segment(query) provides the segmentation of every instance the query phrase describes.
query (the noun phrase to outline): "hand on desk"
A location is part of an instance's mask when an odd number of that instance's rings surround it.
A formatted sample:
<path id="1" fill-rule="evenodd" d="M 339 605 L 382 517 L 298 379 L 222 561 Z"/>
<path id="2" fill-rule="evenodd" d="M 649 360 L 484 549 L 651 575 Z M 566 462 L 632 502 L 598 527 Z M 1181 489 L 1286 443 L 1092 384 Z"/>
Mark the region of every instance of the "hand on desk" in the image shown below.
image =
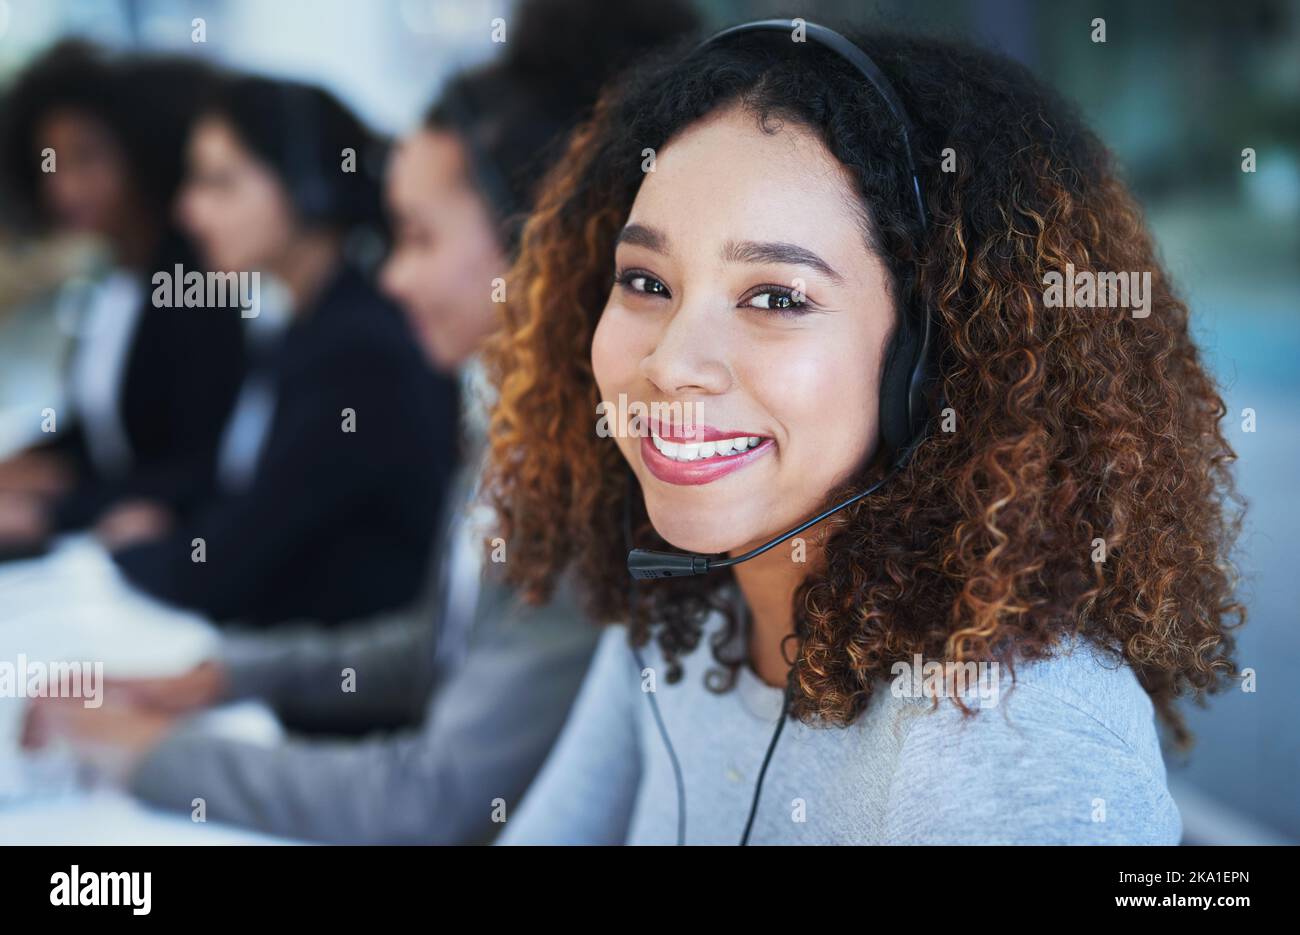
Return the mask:
<path id="1" fill-rule="evenodd" d="M 37 698 L 28 708 L 23 728 L 22 745 L 28 749 L 37 749 L 60 742 L 68 744 L 79 759 L 119 784 L 127 779 L 138 763 L 172 731 L 183 715 L 196 713 L 221 701 L 226 688 L 225 669 L 216 661 L 207 661 L 178 676 L 158 678 L 106 679 L 103 705 L 88 709 L 80 698 Z"/>
<path id="2" fill-rule="evenodd" d="M 179 676 L 152 678 L 106 679 L 105 694 L 112 701 L 166 713 L 191 713 L 217 704 L 223 700 L 227 686 L 225 668 L 217 661 L 205 661 Z"/>
<path id="3" fill-rule="evenodd" d="M 57 456 L 38 452 L 25 452 L 0 462 L 0 491 L 34 496 L 53 497 L 65 492 L 72 486 L 74 479 L 73 473 L 65 461 Z"/>
<path id="4" fill-rule="evenodd" d="M 160 538 L 170 530 L 173 520 L 171 512 L 164 505 L 150 500 L 139 499 L 123 501 L 105 512 L 96 525 L 95 532 L 100 541 L 110 550 L 120 549 L 137 543 Z"/>
<path id="5" fill-rule="evenodd" d="M 43 497 L 30 493 L 23 493 L 0 489 L 0 546 L 8 546 L 41 541 L 49 536 L 51 529 L 48 513 L 47 502 Z"/>
<path id="6" fill-rule="evenodd" d="M 99 707 L 86 707 L 81 698 L 37 698 L 29 705 L 23 727 L 22 745 L 25 749 L 34 750 L 62 742 L 70 746 L 78 759 L 94 768 L 98 773 L 118 783 L 125 783 L 140 761 L 170 733 L 180 719 L 174 714 L 107 701 Z"/>

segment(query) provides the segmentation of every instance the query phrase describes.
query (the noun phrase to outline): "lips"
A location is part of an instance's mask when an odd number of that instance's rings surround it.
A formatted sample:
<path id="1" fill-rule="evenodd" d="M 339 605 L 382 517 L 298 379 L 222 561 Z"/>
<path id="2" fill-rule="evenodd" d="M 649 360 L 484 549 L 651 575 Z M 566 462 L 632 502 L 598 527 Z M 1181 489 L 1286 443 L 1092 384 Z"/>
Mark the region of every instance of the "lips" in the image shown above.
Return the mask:
<path id="1" fill-rule="evenodd" d="M 647 420 L 649 432 L 663 440 L 679 443 L 699 443 L 743 437 L 753 437 L 753 433 L 741 429 L 729 430 L 720 429 L 710 425 L 693 424 L 689 425 L 663 424 L 656 418 L 652 417 Z"/>
<path id="2" fill-rule="evenodd" d="M 775 447 L 772 438 L 751 435 L 742 430 L 729 430 L 703 425 L 662 429 L 656 420 L 650 420 L 650 433 L 640 439 L 642 460 L 653 475 L 664 482 L 679 485 L 697 485 L 706 484 L 746 467 Z"/>

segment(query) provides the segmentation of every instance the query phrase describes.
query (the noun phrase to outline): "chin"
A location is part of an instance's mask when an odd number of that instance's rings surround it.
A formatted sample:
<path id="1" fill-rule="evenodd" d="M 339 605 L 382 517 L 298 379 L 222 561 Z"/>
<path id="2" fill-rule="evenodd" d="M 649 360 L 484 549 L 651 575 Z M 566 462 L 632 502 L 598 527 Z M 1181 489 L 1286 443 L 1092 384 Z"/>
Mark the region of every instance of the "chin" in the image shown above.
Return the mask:
<path id="1" fill-rule="evenodd" d="M 241 270 L 248 271 L 257 268 L 249 264 L 241 263 L 239 257 L 223 257 L 219 255 L 214 255 L 208 264 L 212 272 L 224 274 L 238 274 Z"/>
<path id="2" fill-rule="evenodd" d="M 434 371 L 444 375 L 451 375 L 455 373 L 462 362 L 457 355 L 450 353 L 448 349 L 435 342 L 425 342 L 423 349 L 426 362 Z"/>
<path id="3" fill-rule="evenodd" d="M 647 504 L 647 513 L 657 533 L 673 548 L 684 551 L 705 554 L 722 554 L 740 549 L 757 536 L 747 534 L 751 525 L 747 522 L 737 522 L 738 517 L 732 512 L 732 522 L 720 523 L 718 517 L 729 512 L 703 508 L 687 509 L 660 504 Z"/>

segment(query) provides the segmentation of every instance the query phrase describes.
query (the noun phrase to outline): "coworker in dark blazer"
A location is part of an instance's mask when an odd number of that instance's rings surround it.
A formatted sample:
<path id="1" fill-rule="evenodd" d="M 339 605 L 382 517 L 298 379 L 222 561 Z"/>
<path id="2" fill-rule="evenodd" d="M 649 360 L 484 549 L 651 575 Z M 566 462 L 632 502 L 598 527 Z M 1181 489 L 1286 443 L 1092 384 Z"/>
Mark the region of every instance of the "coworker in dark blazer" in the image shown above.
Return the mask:
<path id="1" fill-rule="evenodd" d="M 180 199 L 180 215 L 212 269 L 260 273 L 258 313 L 248 321 L 250 369 L 217 455 L 218 495 L 188 516 L 170 516 L 146 504 L 125 524 L 114 557 L 129 580 L 157 597 L 220 619 L 267 625 L 303 616 L 329 623 L 408 605 L 416 599 L 430 556 L 439 510 L 456 457 L 457 395 L 455 380 L 435 374 L 424 362 L 402 316 L 343 255 L 346 234 L 381 217 L 378 179 L 365 171 L 369 142 L 364 128 L 341 104 L 320 89 L 260 78 L 232 78 L 196 123 L 189 149 L 190 177 Z M 349 150 L 356 154 L 355 172 L 345 171 L 341 155 Z"/>
<path id="2" fill-rule="evenodd" d="M 146 299 L 140 306 L 134 338 L 125 356 L 116 405 L 131 455 L 130 463 L 119 468 L 96 457 L 87 436 L 87 426 L 80 420 L 55 433 L 56 439 L 39 450 L 64 456 L 80 480 L 52 504 L 53 526 L 59 530 L 86 527 L 117 503 L 142 498 L 158 498 L 179 514 L 212 497 L 215 459 L 221 429 L 229 416 L 245 369 L 244 342 L 238 309 L 181 309 L 156 307 Z M 161 247 L 149 269 L 196 268 L 198 264 L 189 242 L 172 232 Z"/>
<path id="3" fill-rule="evenodd" d="M 218 496 L 164 537 L 125 548 L 114 556 L 129 580 L 157 596 L 220 619 L 237 618 L 264 625 L 299 616 L 334 622 L 396 607 L 415 598 L 427 567 L 435 521 L 454 456 L 455 392 L 422 365 L 403 321 L 358 272 L 345 266 L 335 272 L 316 305 L 295 318 L 265 361 L 259 361 L 249 380 L 268 377 L 274 409 L 253 474 L 245 484 L 224 484 Z M 203 538 L 206 562 L 192 561 L 192 539 Z M 346 410 L 355 414 L 355 431 L 345 431 Z"/>
<path id="4" fill-rule="evenodd" d="M 0 113 L 0 177 L 17 222 L 32 230 L 87 234 L 104 242 L 109 268 L 90 288 L 64 288 L 59 304 L 75 312 L 78 335 L 71 345 L 67 379 L 70 412 L 58 407 L 51 438 L 0 465 L 0 543 L 38 545 L 53 531 L 90 525 L 115 504 L 141 496 L 164 503 L 181 513 L 210 494 L 217 442 L 242 378 L 244 341 L 238 308 L 185 309 L 159 308 L 151 304 L 149 282 L 155 270 L 197 266 L 192 249 L 171 223 L 171 208 L 183 171 L 182 152 L 196 109 L 215 79 L 209 70 L 193 62 L 151 57 L 111 58 L 83 43 L 62 43 L 37 60 L 6 93 Z M 34 432 L 43 417 L 33 411 Z"/>

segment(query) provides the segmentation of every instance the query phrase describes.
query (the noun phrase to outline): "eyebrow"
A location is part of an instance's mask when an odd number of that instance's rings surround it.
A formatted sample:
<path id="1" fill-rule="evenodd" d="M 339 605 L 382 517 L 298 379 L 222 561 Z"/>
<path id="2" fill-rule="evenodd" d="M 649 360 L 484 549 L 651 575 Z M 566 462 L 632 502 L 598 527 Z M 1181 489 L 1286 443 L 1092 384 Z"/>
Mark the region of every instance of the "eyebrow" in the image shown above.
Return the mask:
<path id="1" fill-rule="evenodd" d="M 843 277 L 818 255 L 802 246 L 783 242 L 728 241 L 725 245 L 722 253 L 723 259 L 732 262 L 761 263 L 770 263 L 806 266 L 816 270 L 836 283 L 843 283 Z"/>
<path id="2" fill-rule="evenodd" d="M 626 244 L 640 246 L 658 253 L 667 253 L 667 238 L 657 229 L 638 224 L 626 224 L 617 237 L 616 244 Z"/>
<path id="3" fill-rule="evenodd" d="M 724 245 L 721 255 L 724 261 L 746 263 L 771 263 L 806 266 L 816 270 L 836 283 L 842 283 L 844 278 L 816 253 L 795 244 L 780 242 L 729 241 Z M 667 238 L 660 230 L 640 224 L 628 224 L 619 233 L 616 243 L 640 246 L 661 254 L 667 254 Z"/>

